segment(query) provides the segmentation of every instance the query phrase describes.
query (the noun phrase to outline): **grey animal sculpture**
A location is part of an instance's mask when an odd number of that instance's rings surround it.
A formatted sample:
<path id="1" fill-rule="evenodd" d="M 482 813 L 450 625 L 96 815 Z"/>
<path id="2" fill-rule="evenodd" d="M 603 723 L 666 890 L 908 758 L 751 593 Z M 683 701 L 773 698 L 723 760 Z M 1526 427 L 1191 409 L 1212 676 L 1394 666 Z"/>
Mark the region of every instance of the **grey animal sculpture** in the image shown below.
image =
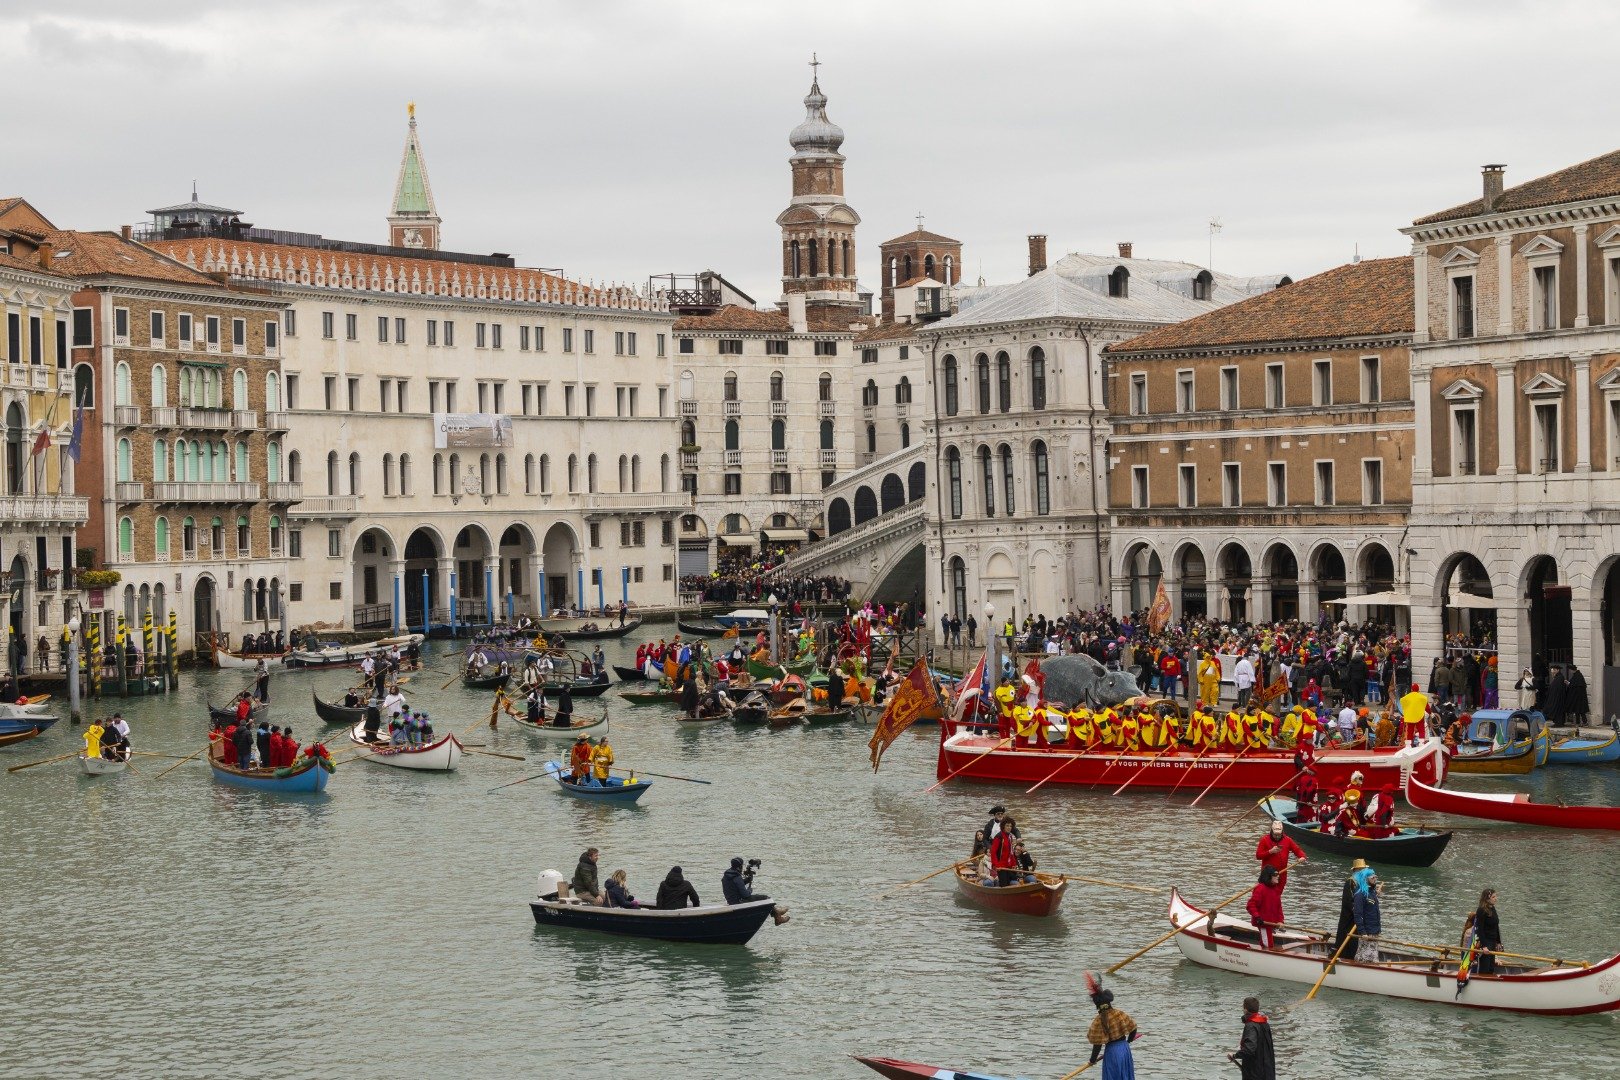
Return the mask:
<path id="1" fill-rule="evenodd" d="M 1134 676 L 1124 671 L 1111 671 L 1090 656 L 1076 654 L 1051 657 L 1039 662 L 1045 678 L 1044 692 L 1047 699 L 1070 707 L 1085 704 L 1091 707 L 1116 705 L 1142 693 Z"/>

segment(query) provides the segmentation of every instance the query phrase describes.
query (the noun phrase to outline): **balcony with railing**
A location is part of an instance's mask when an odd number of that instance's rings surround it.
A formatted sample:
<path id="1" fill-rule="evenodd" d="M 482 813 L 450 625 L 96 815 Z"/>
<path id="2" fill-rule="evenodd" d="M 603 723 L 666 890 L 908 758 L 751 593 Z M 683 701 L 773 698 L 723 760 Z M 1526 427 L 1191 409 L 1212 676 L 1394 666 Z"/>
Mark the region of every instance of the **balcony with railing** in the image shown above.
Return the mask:
<path id="1" fill-rule="evenodd" d="M 898 420 L 903 421 L 907 420 L 909 416 L 910 406 L 910 402 L 898 402 L 895 407 L 896 415 Z"/>
<path id="2" fill-rule="evenodd" d="M 837 465 L 837 451 L 834 449 L 820 449 L 820 464 L 822 469 L 834 469 Z"/>
<path id="3" fill-rule="evenodd" d="M 258 501 L 261 496 L 261 485 L 253 482 L 157 482 L 153 484 L 153 497 L 155 501 L 174 503 L 197 502 L 215 502 L 234 503 Z"/>
<path id="4" fill-rule="evenodd" d="M 146 486 L 144 482 L 116 482 L 115 487 L 115 500 L 121 503 L 143 502 L 146 497 Z"/>
<path id="5" fill-rule="evenodd" d="M 836 417 L 836 402 L 831 400 L 818 401 L 818 416 L 823 419 L 830 419 Z"/>
<path id="6" fill-rule="evenodd" d="M 770 414 L 773 418 L 786 417 L 788 409 L 788 401 L 778 399 L 774 399 L 769 402 L 770 408 Z"/>
<path id="7" fill-rule="evenodd" d="M 683 417 L 694 417 L 698 415 L 698 402 L 695 400 L 681 400 L 679 403 L 679 414 Z"/>
<path id="8" fill-rule="evenodd" d="M 289 509 L 289 515 L 301 518 L 317 518 L 324 519 L 354 517 L 358 512 L 358 496 L 306 496 Z"/>
<path id="9" fill-rule="evenodd" d="M 124 428 L 138 427 L 141 422 L 141 409 L 137 406 L 115 406 L 113 410 L 115 427 Z"/>
<path id="10" fill-rule="evenodd" d="M 177 426 L 177 410 L 173 407 L 164 407 L 154 406 L 151 410 L 151 425 L 158 428 L 172 428 Z"/>
<path id="11" fill-rule="evenodd" d="M 741 402 L 737 400 L 725 400 L 723 403 L 723 415 L 727 418 L 737 418 L 741 416 Z"/>
<path id="12" fill-rule="evenodd" d="M 0 523 L 15 522 L 44 525 L 84 525 L 88 522 L 89 498 L 82 496 L 62 495 L 15 494 L 0 496 Z"/>
<path id="13" fill-rule="evenodd" d="M 251 431 L 258 429 L 258 413 L 254 410 L 233 410 L 231 415 L 233 428 L 240 431 Z"/>
<path id="14" fill-rule="evenodd" d="M 772 449 L 770 453 L 771 469 L 778 470 L 786 469 L 788 464 L 788 452 L 785 450 L 780 450 Z"/>
<path id="15" fill-rule="evenodd" d="M 272 410 L 265 413 L 265 430 L 272 432 L 282 432 L 288 430 L 290 425 L 290 417 L 289 412 Z"/>
<path id="16" fill-rule="evenodd" d="M 698 464 L 698 456 L 697 452 L 689 451 L 682 451 L 680 454 L 680 464 L 682 469 L 696 469 Z"/>
<path id="17" fill-rule="evenodd" d="M 728 450 L 724 451 L 724 466 L 728 469 L 741 469 L 741 464 L 742 452 L 740 450 Z"/>
<path id="18" fill-rule="evenodd" d="M 279 481 L 266 484 L 266 497 L 268 501 L 276 503 L 297 503 L 303 498 L 302 482 L 297 482 Z"/>
<path id="19" fill-rule="evenodd" d="M 605 492 L 589 493 L 582 496 L 586 512 L 630 512 L 651 513 L 687 511 L 693 506 L 692 495 L 685 491 L 666 492 Z"/>
<path id="20" fill-rule="evenodd" d="M 230 410 L 222 409 L 192 408 L 180 408 L 179 413 L 179 425 L 183 427 L 211 430 L 230 430 L 232 423 L 232 414 Z"/>

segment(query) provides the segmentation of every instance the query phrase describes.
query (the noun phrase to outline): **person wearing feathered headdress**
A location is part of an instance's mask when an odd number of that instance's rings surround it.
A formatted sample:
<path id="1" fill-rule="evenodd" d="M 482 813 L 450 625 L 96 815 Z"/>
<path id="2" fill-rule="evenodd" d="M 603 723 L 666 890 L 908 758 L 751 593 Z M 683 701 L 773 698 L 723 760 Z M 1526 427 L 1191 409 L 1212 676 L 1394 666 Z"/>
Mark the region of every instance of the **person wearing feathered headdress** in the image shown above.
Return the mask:
<path id="1" fill-rule="evenodd" d="M 1113 1006 L 1114 996 L 1112 991 L 1103 988 L 1096 974 L 1087 971 L 1084 976 L 1091 999 L 1097 1010 L 1097 1014 L 1090 1023 L 1087 1038 L 1092 1047 L 1090 1060 L 1092 1064 L 1102 1060 L 1101 1080 L 1134 1080 L 1134 1064 L 1129 1044 L 1140 1036 L 1136 1025 L 1131 1016 Z"/>

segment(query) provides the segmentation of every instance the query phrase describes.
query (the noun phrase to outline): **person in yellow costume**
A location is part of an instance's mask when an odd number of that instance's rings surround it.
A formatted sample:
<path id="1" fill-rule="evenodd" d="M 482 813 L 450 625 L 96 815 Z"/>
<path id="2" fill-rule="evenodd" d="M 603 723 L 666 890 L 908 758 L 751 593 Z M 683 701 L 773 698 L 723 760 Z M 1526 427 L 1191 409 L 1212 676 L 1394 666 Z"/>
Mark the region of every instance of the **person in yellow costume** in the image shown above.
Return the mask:
<path id="1" fill-rule="evenodd" d="M 1161 732 L 1161 746 L 1175 746 L 1179 745 L 1182 729 L 1182 720 L 1174 710 L 1168 710 L 1160 716 Z"/>
<path id="2" fill-rule="evenodd" d="M 85 756 L 92 759 L 101 757 L 101 752 L 100 742 L 106 731 L 98 721 L 93 721 L 83 735 L 85 746 Z"/>
<path id="3" fill-rule="evenodd" d="M 1050 745 L 1048 731 L 1051 721 L 1046 705 L 1042 703 L 1032 710 L 1032 717 L 1035 727 L 1033 738 L 1036 744 L 1044 748 Z"/>
<path id="4" fill-rule="evenodd" d="M 1257 714 L 1252 711 L 1244 716 L 1244 732 L 1247 745 L 1250 749 L 1264 749 L 1270 745 L 1271 718 L 1263 711 Z"/>
<path id="5" fill-rule="evenodd" d="M 1161 745 L 1163 725 L 1159 717 L 1150 711 L 1145 710 L 1140 713 L 1139 719 L 1141 739 L 1141 746 L 1148 749 L 1158 749 Z"/>
<path id="6" fill-rule="evenodd" d="M 1090 745 L 1095 737 L 1095 731 L 1090 710 L 1083 706 L 1078 706 L 1066 714 L 1066 741 L 1069 747 L 1075 749 L 1082 749 Z"/>
<path id="7" fill-rule="evenodd" d="M 1206 708 L 1201 715 L 1200 724 L 1203 744 L 1206 751 L 1214 751 L 1220 746 L 1220 723 L 1214 712 L 1213 708 Z"/>
<path id="8" fill-rule="evenodd" d="M 1420 691 L 1417 683 L 1412 683 L 1409 692 L 1399 699 L 1398 706 L 1402 715 L 1402 727 L 1401 736 L 1402 742 L 1416 746 L 1427 735 L 1427 716 L 1429 705 L 1428 695 Z"/>
<path id="9" fill-rule="evenodd" d="M 1219 699 L 1221 673 L 1219 664 L 1210 653 L 1205 652 L 1199 662 L 1197 672 L 1200 698 L 1212 709 L 1216 707 Z"/>
<path id="10" fill-rule="evenodd" d="M 1140 723 L 1135 711 L 1128 710 L 1123 713 L 1119 723 L 1119 729 L 1118 746 L 1123 751 L 1133 751 L 1139 748 L 1140 732 Z"/>
<path id="11" fill-rule="evenodd" d="M 1219 741 L 1220 745 L 1235 749 L 1243 746 L 1245 742 L 1242 719 L 1235 711 L 1229 710 L 1225 715 L 1219 734 Z"/>
<path id="12" fill-rule="evenodd" d="M 1036 729 L 1036 724 L 1031 710 L 1025 706 L 1020 705 L 1013 708 L 1012 713 L 1015 735 L 1015 746 L 1026 747 L 1030 745 Z"/>
<path id="13" fill-rule="evenodd" d="M 606 735 L 603 735 L 591 752 L 590 758 L 594 777 L 601 784 L 605 784 L 609 777 L 611 767 L 615 760 L 614 752 L 609 743 Z"/>
<path id="14" fill-rule="evenodd" d="M 1299 707 L 1295 706 L 1284 715 L 1279 730 L 1279 739 L 1283 746 L 1291 748 L 1296 745 L 1302 724 Z"/>

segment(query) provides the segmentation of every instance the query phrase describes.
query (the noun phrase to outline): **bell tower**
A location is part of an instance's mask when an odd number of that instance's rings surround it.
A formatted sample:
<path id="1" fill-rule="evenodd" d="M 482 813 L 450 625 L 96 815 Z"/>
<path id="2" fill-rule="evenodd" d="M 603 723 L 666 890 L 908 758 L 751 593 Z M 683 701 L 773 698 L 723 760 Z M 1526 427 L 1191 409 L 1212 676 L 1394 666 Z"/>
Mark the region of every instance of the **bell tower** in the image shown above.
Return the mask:
<path id="1" fill-rule="evenodd" d="M 856 286 L 855 228 L 861 218 L 844 200 L 844 157 L 839 151 L 845 134 L 826 114 L 827 99 L 819 87 L 819 61 L 812 56 L 813 82 L 805 99 L 806 117 L 790 134 L 792 191 L 790 205 L 776 219 L 782 231 L 783 295 L 803 294 L 808 312 L 839 313 L 854 316 L 861 312 Z"/>
<path id="2" fill-rule="evenodd" d="M 397 179 L 391 212 L 388 216 L 390 246 L 436 250 L 441 246 L 440 229 L 441 219 L 437 214 L 418 137 L 414 101 L 408 105 L 409 129 Z"/>

